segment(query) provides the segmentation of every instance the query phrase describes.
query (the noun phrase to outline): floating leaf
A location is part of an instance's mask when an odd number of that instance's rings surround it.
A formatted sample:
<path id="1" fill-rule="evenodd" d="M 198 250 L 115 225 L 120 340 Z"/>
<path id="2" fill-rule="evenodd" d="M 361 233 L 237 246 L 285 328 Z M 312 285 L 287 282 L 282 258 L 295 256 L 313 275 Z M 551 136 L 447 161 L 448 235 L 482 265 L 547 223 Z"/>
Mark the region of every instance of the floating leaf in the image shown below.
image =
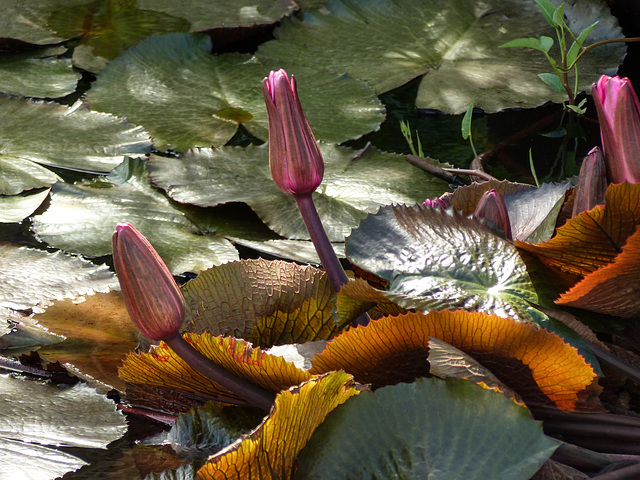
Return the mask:
<path id="1" fill-rule="evenodd" d="M 435 337 L 448 343 L 468 354 L 485 366 L 503 382 L 522 396 L 525 402 L 547 404 L 551 401 L 560 408 L 569 410 L 591 406 L 593 394 L 597 392 L 596 375 L 574 348 L 567 344 L 558 336 L 531 324 L 520 323 L 493 315 L 446 310 L 427 314 L 413 313 L 371 321 L 369 325 L 348 330 L 328 343 L 326 350 L 313 359 L 310 373 L 315 374 L 342 369 L 353 375 L 356 381 L 381 386 L 414 379 L 428 374 L 427 355 L 430 337 Z"/>
<path id="2" fill-rule="evenodd" d="M 531 321 L 528 302 L 536 302 L 537 298 L 524 263 L 511 243 L 493 234 L 489 228 L 477 220 L 450 209 L 434 209 L 422 206 L 384 206 L 374 215 L 369 215 L 346 240 L 347 257 L 357 265 L 391 282 L 384 296 L 405 308 L 416 308 L 424 311 L 461 308 L 466 310 L 492 313 L 522 321 Z"/>
<path id="3" fill-rule="evenodd" d="M 21 222 L 35 211 L 49 195 L 50 189 L 46 189 L 39 191 L 24 193 L 18 195 L 4 196 L 0 195 L 0 223 L 16 223 Z"/>
<path id="4" fill-rule="evenodd" d="M 308 240 L 292 240 L 278 239 L 259 241 L 254 241 L 239 237 L 225 236 L 235 244 L 250 248 L 260 253 L 268 256 L 301 263 L 309 263 L 318 265 L 321 263 L 314 246 L 312 242 Z M 344 258 L 344 242 L 336 242 L 331 245 L 337 257 Z"/>
<path id="5" fill-rule="evenodd" d="M 419 379 L 413 383 L 381 388 L 373 392 L 363 392 L 332 412 L 318 429 L 298 457 L 299 470 L 293 479 L 300 480 L 339 478 L 426 478 L 437 480 L 458 478 L 482 480 L 504 478 L 530 478 L 557 447 L 557 443 L 543 434 L 541 424 L 531 419 L 527 409 L 504 397 L 501 393 L 486 389 L 464 380 Z"/>
<path id="6" fill-rule="evenodd" d="M 118 376 L 118 368 L 128 353 L 138 346 L 138 332 L 131 321 L 120 292 L 111 292 L 107 294 L 96 294 L 88 297 L 84 302 L 78 303 L 71 300 L 58 301 L 41 314 L 35 315 L 35 320 L 50 331 L 67 338 L 64 342 L 41 348 L 38 352 L 47 359 L 71 366 L 72 372 L 85 376 L 123 392 L 125 386 Z"/>
<path id="7" fill-rule="evenodd" d="M 47 480 L 61 477 L 67 473 L 75 471 L 88 463 L 76 456 L 61 451 L 54 448 L 0 437 L 0 469 L 7 478 L 40 479 Z"/>
<path id="8" fill-rule="evenodd" d="M 583 212 L 571 219 L 558 229 L 556 235 L 549 241 L 535 245 L 519 241 L 515 242 L 517 247 L 537 256 L 540 261 L 552 267 L 573 275 L 584 276 L 609 264 L 621 251 L 628 238 L 640 223 L 640 184 L 623 183 L 618 185 L 613 184 L 607 189 L 604 206 L 597 206 L 592 210 Z"/>
<path id="9" fill-rule="evenodd" d="M 51 102 L 41 102 L 0 95 L 0 143 L 3 147 L 1 153 L 47 165 L 55 165 L 67 168 L 103 171 L 108 172 L 123 161 L 126 155 L 140 155 L 149 152 L 151 143 L 146 132 L 141 128 L 109 115 L 91 111 L 80 102 L 76 102 L 71 108 Z"/>
<path id="10" fill-rule="evenodd" d="M 286 237 L 294 239 L 309 238 L 308 233 L 293 199 L 278 190 L 271 178 L 268 163 L 268 148 L 262 147 L 206 149 L 193 150 L 181 156 L 179 160 L 153 156 L 149 164 L 150 176 L 154 184 L 165 190 L 176 201 L 204 206 L 212 206 L 229 202 L 246 202 L 271 229 Z M 382 205 L 394 202 L 412 203 L 423 202 L 425 198 L 439 195 L 448 189 L 447 184 L 408 164 L 401 155 L 380 152 L 375 149 L 367 149 L 364 153 L 333 145 L 320 144 L 325 164 L 324 181 L 314 195 L 314 201 L 327 234 L 332 241 L 339 242 L 349 233 L 368 212 L 374 212 Z"/>
<path id="11" fill-rule="evenodd" d="M 183 329 L 197 333 L 207 332 L 213 335 L 224 335 L 243 339 L 263 348 L 281 344 L 297 343 L 330 338 L 342 327 L 334 321 L 332 313 L 335 306 L 334 293 L 324 272 L 311 266 L 302 266 L 287 262 L 258 259 L 227 263 L 202 272 L 197 278 L 186 284 L 183 290 L 187 307 L 187 322 Z"/>
<path id="12" fill-rule="evenodd" d="M 562 294 L 555 303 L 584 309 L 605 314 L 631 318 L 640 316 L 640 286 L 638 280 L 640 276 L 640 232 L 636 231 L 628 239 L 620 254 L 616 257 L 612 263 L 589 274 L 577 284 L 568 291 Z"/>
<path id="13" fill-rule="evenodd" d="M 295 457 L 306 444 L 316 428 L 324 421 L 327 414 L 353 396 L 358 394 L 358 390 L 354 387 L 350 376 L 342 372 L 333 372 L 324 376 L 312 379 L 300 386 L 278 394 L 270 414 L 260 426 L 246 439 L 242 439 L 214 456 L 198 471 L 198 475 L 205 480 L 219 479 L 223 480 L 257 478 L 274 480 L 291 478 L 296 468 Z"/>
<path id="14" fill-rule="evenodd" d="M 24 191 L 41 188 L 48 187 L 60 179 L 57 175 L 50 170 L 28 160 L 7 155 L 0 155 L 0 195 L 15 195 Z"/>
<path id="15" fill-rule="evenodd" d="M 24 310 L 32 308 L 44 301 L 67 298 L 75 299 L 80 296 L 100 292 L 106 292 L 118 285 L 115 276 L 106 265 L 97 266 L 81 258 L 69 255 L 59 251 L 54 253 L 6 244 L 0 246 L 0 270 L 3 274 L 0 280 L 0 305 L 18 310 Z"/>
<path id="16" fill-rule="evenodd" d="M 33 230 L 40 239 L 66 251 L 98 256 L 111 254 L 111 237 L 117 223 L 128 222 L 135 226 L 151 243 L 174 274 L 190 271 L 195 272 L 209 268 L 213 264 L 237 259 L 237 251 L 227 240 L 216 234 L 204 235 L 182 212 L 176 209 L 168 199 L 149 184 L 145 163 L 137 159 L 128 159 L 108 176 L 74 185 L 59 183 L 54 186 L 50 206 L 43 214 L 33 217 Z"/>
<path id="17" fill-rule="evenodd" d="M 210 53 L 211 41 L 208 35 L 169 34 L 147 38 L 109 64 L 88 92 L 87 100 L 93 108 L 122 116 L 145 127 L 154 137 L 156 148 L 184 151 L 194 147 L 222 146 L 233 137 L 240 123 L 257 137 L 267 139 L 267 116 L 260 84 L 269 71 L 287 66 L 273 61 L 263 61 L 250 55 L 226 54 L 215 56 Z M 298 81 L 300 98 L 317 139 L 338 143 L 362 135 L 378 128 L 384 117 L 384 110 L 371 88 L 356 79 L 325 72 L 315 67 L 300 67 L 290 71 Z M 317 95 L 317 91 L 330 91 L 332 95 Z"/>
<path id="18" fill-rule="evenodd" d="M 450 113 L 463 113 L 475 97 L 475 106 L 489 112 L 512 107 L 533 107 L 547 102 L 551 93 L 548 87 L 537 78 L 537 74 L 550 68 L 547 59 L 538 51 L 526 49 L 498 49 L 500 45 L 519 37 L 529 37 L 532 32 L 555 37 L 555 32 L 547 24 L 534 0 L 491 0 L 473 6 L 454 0 L 434 0 L 419 2 L 408 0 L 343 0 L 330 2 L 323 8 L 305 13 L 302 21 L 295 18 L 285 19 L 275 33 L 278 40 L 265 43 L 257 52 L 263 56 L 280 59 L 290 59 L 300 65 L 321 65 L 335 72 L 364 80 L 380 94 L 405 84 L 413 78 L 424 76 L 421 81 L 416 102 L 418 107 L 441 110 Z M 610 48 L 596 50 L 582 60 L 579 89 L 587 89 L 602 74 L 615 72 L 624 54 L 625 48 L 618 45 Z M 606 22 L 596 28 L 600 39 L 622 37 L 620 28 Z M 603 3 L 597 12 L 589 12 L 590 23 L 596 18 L 611 19 L 609 8 Z M 572 10 L 569 15 L 583 18 L 582 6 Z"/>
<path id="19" fill-rule="evenodd" d="M 253 348 L 250 343 L 230 337 L 215 337 L 205 333 L 201 335 L 187 333 L 183 337 L 198 351 L 232 373 L 249 380 L 272 392 L 278 392 L 309 379 L 311 375 L 278 357 L 266 354 L 258 348 Z M 152 349 L 149 353 L 129 354 L 119 372 L 120 378 L 128 383 L 136 383 L 166 387 L 177 390 L 196 393 L 218 401 L 242 405 L 246 405 L 245 401 L 216 384 L 188 365 L 171 349 L 163 342 L 158 346 Z"/>
<path id="20" fill-rule="evenodd" d="M 363 313 L 375 306 L 376 312 L 387 315 L 396 315 L 407 313 L 407 310 L 400 307 L 385 296 L 383 292 L 376 289 L 368 283 L 363 278 L 358 278 L 343 286 L 338 293 L 337 297 L 336 312 L 336 317 L 339 323 L 349 323 Z M 368 312 L 373 317 L 376 313 L 374 312 Z"/>

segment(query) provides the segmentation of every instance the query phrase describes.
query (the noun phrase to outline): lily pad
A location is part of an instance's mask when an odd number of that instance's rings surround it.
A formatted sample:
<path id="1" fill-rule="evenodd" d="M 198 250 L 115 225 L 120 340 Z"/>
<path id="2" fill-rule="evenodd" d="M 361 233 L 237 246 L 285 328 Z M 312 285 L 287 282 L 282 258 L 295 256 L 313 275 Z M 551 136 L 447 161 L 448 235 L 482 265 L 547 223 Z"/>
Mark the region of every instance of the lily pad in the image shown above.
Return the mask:
<path id="1" fill-rule="evenodd" d="M 43 214 L 33 217 L 33 230 L 40 239 L 63 250 L 94 256 L 111 255 L 111 237 L 117 222 L 128 222 L 135 226 L 152 244 L 174 274 L 190 271 L 197 272 L 226 261 L 237 259 L 237 251 L 226 239 L 214 234 L 204 235 L 189 221 L 185 215 L 174 207 L 165 196 L 150 186 L 144 161 L 136 159 L 127 159 L 107 177 L 74 185 L 59 183 L 54 185 L 50 206 Z"/>
<path id="2" fill-rule="evenodd" d="M 179 160 L 152 156 L 149 166 L 152 182 L 166 191 L 175 201 L 205 206 L 212 206 L 229 202 L 246 202 L 272 230 L 291 239 L 309 239 L 308 234 L 294 200 L 277 189 L 270 176 L 268 148 L 251 146 L 246 148 L 228 147 L 214 150 L 206 149 L 193 150 L 182 155 Z M 383 153 L 373 148 L 360 152 L 347 148 L 320 143 L 320 148 L 324 157 L 325 171 L 323 182 L 314 194 L 314 201 L 330 241 L 341 242 L 368 212 L 374 212 L 382 205 L 393 203 L 422 203 L 425 198 L 437 196 L 448 190 L 447 184 L 408 164 L 401 155 Z"/>
<path id="3" fill-rule="evenodd" d="M 207 35 L 177 34 L 149 37 L 109 64 L 94 83 L 86 98 L 92 108 L 122 116 L 145 127 L 153 135 L 156 148 L 184 151 L 194 147 L 221 146 L 232 138 L 240 123 L 256 136 L 267 140 L 267 117 L 261 85 L 262 80 L 271 70 L 287 66 L 281 62 L 263 61 L 251 55 L 227 54 L 215 56 L 210 53 L 211 41 Z M 384 117 L 384 109 L 370 87 L 357 80 L 321 70 L 316 65 L 289 71 L 297 77 L 300 97 L 317 139 L 338 143 L 362 135 L 378 128 Z M 330 92 L 330 95 L 318 95 L 317 92 Z"/>
<path id="4" fill-rule="evenodd" d="M 0 269 L 3 273 L 0 283 L 0 305 L 18 310 L 30 309 L 43 302 L 58 299 L 69 298 L 74 299 L 80 296 L 100 292 L 106 292 L 118 285 L 115 276 L 105 265 L 97 266 L 86 260 L 60 252 L 51 253 L 44 251 L 6 244 L 0 246 Z"/>
<path id="5" fill-rule="evenodd" d="M 537 302 L 537 296 L 524 264 L 515 246 L 494 234 L 486 225 L 451 208 L 446 210 L 419 206 L 385 206 L 378 213 L 365 218 L 346 240 L 347 257 L 359 266 L 387 280 L 390 284 L 385 296 L 405 308 L 416 308 L 423 311 L 461 308 L 470 311 L 489 313 L 522 321 L 532 321 L 529 302 Z"/>
<path id="6" fill-rule="evenodd" d="M 46 187 L 48 187 L 60 179 L 57 175 L 50 170 L 37 164 L 25 159 L 8 155 L 0 155 L 0 195 L 15 195 L 24 191 Z"/>
<path id="7" fill-rule="evenodd" d="M 109 171 L 122 162 L 126 155 L 140 155 L 150 151 L 151 143 L 146 132 L 141 128 L 109 115 L 93 112 L 80 102 L 76 102 L 71 108 L 51 102 L 34 101 L 0 95 L 0 144 L 4 154 L 43 164 L 85 170 Z"/>
<path id="8" fill-rule="evenodd" d="M 49 48 L 19 52 L 4 53 L 0 54 L 0 91 L 7 94 L 18 95 L 29 97 L 56 98 L 65 96 L 75 91 L 77 83 L 81 76 L 79 72 L 74 70 L 70 59 L 60 56 L 68 50 L 63 47 L 51 47 Z"/>
<path id="9" fill-rule="evenodd" d="M 419 76 L 423 76 L 416 102 L 418 108 L 436 109 L 451 113 L 464 113 L 475 97 L 475 106 L 489 112 L 515 107 L 534 107 L 548 101 L 552 92 L 536 75 L 551 69 L 545 57 L 539 52 L 528 49 L 499 49 L 500 45 L 517 38 L 534 34 L 555 37 L 555 33 L 547 23 L 534 0 L 492 0 L 472 5 L 454 0 L 434 0 L 419 2 L 408 0 L 333 0 L 322 9 L 305 13 L 302 21 L 293 18 L 284 20 L 275 33 L 278 39 L 259 47 L 258 54 L 275 59 L 290 59 L 300 65 L 321 65 L 335 72 L 364 80 L 380 94 L 400 86 Z M 580 88 L 587 88 L 601 74 L 616 70 L 625 51 L 624 45 L 615 45 L 610 48 L 598 49 L 580 64 Z M 623 36 L 619 28 L 602 27 L 602 38 L 619 38 Z M 591 21 L 612 16 L 604 2 L 599 2 L 598 15 L 588 17 Z M 583 18 L 584 14 L 577 7 L 570 15 Z"/>
<path id="10" fill-rule="evenodd" d="M 5 196 L 0 196 L 0 223 L 10 223 L 21 222 L 36 210 L 48 196 L 50 189 L 40 190 L 42 191 L 28 192 L 17 195 Z"/>
<path id="11" fill-rule="evenodd" d="M 557 448 L 557 443 L 543 434 L 541 423 L 532 420 L 527 409 L 504 397 L 501 393 L 483 388 L 469 381 L 453 379 L 445 380 L 419 379 L 413 383 L 384 387 L 373 392 L 363 392 L 330 413 L 298 457 L 299 470 L 293 478 L 297 480 L 339 478 L 427 478 L 435 480 L 458 478 L 470 479 L 530 478 Z"/>

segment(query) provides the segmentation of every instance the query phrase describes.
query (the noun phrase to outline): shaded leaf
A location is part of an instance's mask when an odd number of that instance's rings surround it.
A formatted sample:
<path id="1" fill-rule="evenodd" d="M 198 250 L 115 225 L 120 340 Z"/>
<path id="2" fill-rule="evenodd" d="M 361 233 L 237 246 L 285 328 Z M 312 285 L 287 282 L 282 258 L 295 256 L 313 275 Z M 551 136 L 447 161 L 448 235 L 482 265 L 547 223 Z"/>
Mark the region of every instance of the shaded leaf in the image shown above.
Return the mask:
<path id="1" fill-rule="evenodd" d="M 88 376 L 92 379 L 123 392 L 125 386 L 118 376 L 118 369 L 127 354 L 138 346 L 138 332 L 131 321 L 120 291 L 106 294 L 96 294 L 88 297 L 84 302 L 78 303 L 71 300 L 59 301 L 48 307 L 45 312 L 34 317 L 36 321 L 51 332 L 66 337 L 64 342 L 42 348 L 37 352 L 51 361 L 59 361 L 80 376 Z"/>
<path id="2" fill-rule="evenodd" d="M 0 280 L 0 305 L 18 310 L 26 310 L 46 301 L 67 298 L 74 299 L 80 296 L 100 292 L 106 292 L 118 285 L 115 276 L 106 265 L 97 266 L 79 257 L 69 255 L 59 251 L 54 253 L 6 244 L 0 246 L 0 270 L 3 274 Z"/>
<path id="3" fill-rule="evenodd" d="M 531 321 L 528 302 L 536 302 L 537 298 L 525 265 L 512 244 L 497 236 L 482 222 L 452 210 L 434 209 L 422 206 L 408 206 L 397 205 L 382 207 L 378 213 L 368 216 L 346 240 L 347 257 L 353 262 L 390 282 L 389 289 L 383 293 L 390 300 L 405 308 L 416 308 L 424 311 L 429 310 L 462 308 L 466 310 L 492 313 L 522 321 Z"/>
<path id="4" fill-rule="evenodd" d="M 341 329 L 343 325 L 337 325 L 332 314 L 335 307 L 334 293 L 324 272 L 311 266 L 302 266 L 287 262 L 258 259 L 226 263 L 203 272 L 183 288 L 187 309 L 186 323 L 182 330 L 197 333 L 206 332 L 216 336 L 221 335 L 241 338 L 261 348 L 284 344 L 297 343 L 330 338 Z"/>
<path id="5" fill-rule="evenodd" d="M 236 244 L 247 247 L 266 255 L 278 258 L 301 263 L 309 263 L 318 265 L 321 263 L 314 246 L 311 241 L 303 240 L 291 240 L 279 239 L 260 241 L 253 241 L 245 238 L 231 237 L 227 236 L 227 238 Z M 344 242 L 336 242 L 332 244 L 334 252 L 338 258 L 344 258 Z"/>
<path id="6" fill-rule="evenodd" d="M 242 378 L 247 379 L 272 392 L 278 392 L 309 379 L 311 375 L 278 357 L 269 355 L 241 340 L 230 337 L 215 337 L 205 333 L 201 335 L 187 333 L 183 336 L 194 348 L 220 366 Z M 242 405 L 246 405 L 245 401 L 219 386 L 188 365 L 162 341 L 159 346 L 155 347 L 148 353 L 130 353 L 119 371 L 120 378 L 128 383 L 137 383 L 154 386 L 161 386 L 180 391 L 193 392 L 213 400 Z"/>
<path id="7" fill-rule="evenodd" d="M 327 375 L 309 380 L 300 386 L 278 394 L 270 414 L 258 428 L 254 430 L 248 438 L 239 440 L 228 448 L 211 457 L 208 462 L 198 471 L 198 475 L 205 480 L 214 479 L 245 479 L 249 478 L 276 479 L 286 479 L 291 477 L 296 468 L 295 457 L 307 443 L 316 428 L 324 421 L 327 414 L 353 396 L 358 394 L 358 390 L 354 387 L 350 376 L 342 372 L 332 372 Z"/>
<path id="8" fill-rule="evenodd" d="M 41 240 L 66 251 L 95 256 L 111 254 L 111 237 L 117 223 L 128 222 L 135 226 L 151 243 L 174 274 L 190 271 L 197 272 L 218 263 L 237 259 L 237 251 L 227 240 L 216 234 L 203 235 L 195 225 L 164 196 L 149 184 L 145 163 L 137 159 L 128 159 L 107 176 L 91 181 L 85 181 L 75 185 L 59 183 L 54 186 L 50 206 L 43 214 L 34 217 L 32 229 Z"/>
<path id="9" fill-rule="evenodd" d="M 47 165 L 56 165 L 68 168 L 103 171 L 108 172 L 123 161 L 126 155 L 140 155 L 149 152 L 151 143 L 147 134 L 142 128 L 110 115 L 91 111 L 79 101 L 70 107 L 50 102 L 33 101 L 15 97 L 0 95 L 0 143 L 5 154 Z"/>
<path id="10" fill-rule="evenodd" d="M 368 311 L 375 306 L 376 312 L 368 312 L 371 316 L 383 314 L 392 316 L 407 313 L 407 311 L 390 300 L 381 291 L 377 290 L 364 280 L 365 279 L 358 278 L 343 286 L 338 293 L 336 307 L 336 317 L 339 323 L 347 324 L 363 313 Z"/>
<path id="11" fill-rule="evenodd" d="M 233 137 L 240 123 L 258 138 L 267 139 L 267 116 L 260 84 L 269 71 L 288 66 L 282 62 L 264 61 L 250 55 L 224 54 L 215 56 L 210 53 L 211 41 L 208 35 L 169 34 L 148 38 L 113 61 L 103 71 L 88 93 L 87 100 L 93 108 L 126 117 L 131 121 L 143 125 L 153 135 L 156 148 L 184 151 L 194 147 L 222 146 Z M 298 81 L 300 98 L 317 139 L 338 143 L 362 135 L 378 128 L 384 117 L 384 109 L 370 87 L 355 79 L 320 70 L 315 67 L 298 67 L 290 71 Z M 331 91 L 331 95 L 317 95 L 317 91 Z"/>
<path id="12" fill-rule="evenodd" d="M 640 184 L 623 183 L 618 185 L 611 184 L 605 193 L 605 206 L 597 206 L 592 210 L 583 212 L 568 221 L 558 229 L 555 236 L 549 241 L 535 245 L 519 241 L 515 242 L 517 247 L 534 255 L 541 261 L 547 265 L 573 275 L 584 276 L 601 268 L 612 262 L 621 251 L 628 238 L 635 230 L 640 221 Z"/>
<path id="13" fill-rule="evenodd" d="M 531 420 L 528 410 L 499 393 L 463 380 L 419 379 L 413 383 L 385 387 L 373 392 L 363 392 L 330 414 L 298 457 L 299 470 L 294 479 L 368 478 L 426 478 L 437 480 L 458 478 L 470 479 L 529 478 L 556 449 L 557 443 L 543 434 L 541 423 Z"/>
<path id="14" fill-rule="evenodd" d="M 203 206 L 212 206 L 229 202 L 246 202 L 272 230 L 291 239 L 308 239 L 308 233 L 297 208 L 295 200 L 279 191 L 271 178 L 268 163 L 268 148 L 262 147 L 206 149 L 193 150 L 181 156 L 179 160 L 153 156 L 149 164 L 150 176 L 154 184 L 166 190 L 170 197 L 178 201 Z M 325 229 L 331 241 L 341 242 L 350 231 L 369 212 L 374 212 L 382 205 L 394 202 L 411 203 L 422 202 L 425 198 L 440 195 L 449 188 L 446 183 L 416 169 L 407 163 L 401 155 L 384 153 L 372 148 L 362 152 L 333 145 L 320 144 L 325 164 L 324 180 L 314 195 L 314 201 Z"/>
<path id="15" fill-rule="evenodd" d="M 529 403 L 547 404 L 551 401 L 560 408 L 570 410 L 593 405 L 592 396 L 597 393 L 596 374 L 572 346 L 567 344 L 558 336 L 531 324 L 525 324 L 493 315 L 446 310 L 427 314 L 413 313 L 371 321 L 366 327 L 351 328 L 328 343 L 326 350 L 313 359 L 311 373 L 315 374 L 342 369 L 353 375 L 356 381 L 380 386 L 406 381 L 428 374 L 427 355 L 430 337 L 435 337 L 448 343 L 473 357 Z"/>
<path id="16" fill-rule="evenodd" d="M 636 231 L 628 239 L 620 254 L 608 265 L 587 275 L 568 291 L 561 295 L 554 303 L 584 309 L 605 314 L 631 318 L 640 316 L 640 286 L 638 280 L 640 276 L 640 232 Z"/>

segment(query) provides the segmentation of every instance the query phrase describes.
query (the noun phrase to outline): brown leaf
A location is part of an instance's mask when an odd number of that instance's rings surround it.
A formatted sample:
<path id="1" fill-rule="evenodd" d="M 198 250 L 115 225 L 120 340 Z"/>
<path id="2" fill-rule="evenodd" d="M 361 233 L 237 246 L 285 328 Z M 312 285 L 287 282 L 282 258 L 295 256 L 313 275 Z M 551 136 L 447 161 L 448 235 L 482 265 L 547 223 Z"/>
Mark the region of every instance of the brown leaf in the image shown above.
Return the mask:
<path id="1" fill-rule="evenodd" d="M 565 410 L 600 408 L 593 396 L 598 391 L 596 374 L 575 349 L 556 335 L 531 324 L 520 323 L 508 318 L 461 310 L 457 311 L 433 311 L 428 314 L 412 313 L 370 321 L 369 326 L 350 329 L 328 343 L 325 351 L 313 359 L 311 373 L 315 374 L 342 369 L 353 375 L 357 382 L 371 384 L 375 387 L 397 383 L 428 375 L 427 360 L 430 337 L 441 339 L 468 354 L 490 370 L 499 379 L 519 394 L 527 403 L 547 405 L 551 403 Z"/>
<path id="2" fill-rule="evenodd" d="M 466 215 L 473 214 L 478 203 L 483 194 L 491 190 L 494 190 L 504 197 L 509 194 L 536 188 L 532 185 L 515 183 L 507 181 L 490 180 L 482 183 L 473 183 L 469 185 L 457 188 L 453 193 L 446 194 L 441 197 L 443 200 L 447 201 L 453 206 L 455 210 L 461 211 Z"/>
<path id="3" fill-rule="evenodd" d="M 279 393 L 276 397 L 275 404 L 269 415 L 247 438 L 239 440 L 217 454 L 210 457 L 208 462 L 197 472 L 200 478 L 207 480 L 290 479 L 295 471 L 295 458 L 309 440 L 314 431 L 324 420 L 327 414 L 351 397 L 359 393 L 358 389 L 353 385 L 352 377 L 344 372 L 333 372 L 326 375 L 314 378 L 297 387 Z"/>

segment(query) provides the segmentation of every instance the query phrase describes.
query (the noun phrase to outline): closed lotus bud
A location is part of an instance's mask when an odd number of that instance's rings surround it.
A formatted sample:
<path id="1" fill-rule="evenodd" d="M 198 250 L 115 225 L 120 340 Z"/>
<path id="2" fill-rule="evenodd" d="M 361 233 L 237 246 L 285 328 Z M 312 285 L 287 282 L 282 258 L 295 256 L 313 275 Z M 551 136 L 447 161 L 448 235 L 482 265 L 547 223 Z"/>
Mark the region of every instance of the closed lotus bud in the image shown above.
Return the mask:
<path id="1" fill-rule="evenodd" d="M 177 334 L 185 317 L 185 300 L 170 271 L 146 238 L 128 223 L 119 223 L 112 237 L 114 265 L 128 312 L 133 322 L 142 333 L 153 340 L 162 340 Z"/>
<path id="2" fill-rule="evenodd" d="M 494 189 L 493 189 L 484 193 L 477 205 L 474 214 L 477 218 L 483 218 L 493 223 L 504 232 L 507 239 L 512 240 L 512 235 L 510 222 L 505 202 L 502 196 Z"/>
<path id="3" fill-rule="evenodd" d="M 590 151 L 588 155 L 583 161 L 580 172 L 578 183 L 574 191 L 574 200 L 572 217 L 576 217 L 579 213 L 593 209 L 596 205 L 600 205 L 604 204 L 607 185 L 607 180 L 605 162 L 602 152 L 597 146 Z"/>
<path id="4" fill-rule="evenodd" d="M 268 114 L 269 134 L 269 157 L 271 175 L 277 187 L 287 195 L 303 195 L 310 194 L 315 191 L 322 181 L 324 170 L 324 163 L 319 149 L 308 123 L 298 96 L 295 78 L 292 74 L 290 81 L 284 69 L 270 72 L 269 76 L 263 80 L 263 91 Z"/>
<path id="5" fill-rule="evenodd" d="M 620 183 L 624 182 L 635 183 L 640 182 L 640 103 L 630 81 L 626 78 L 602 76 L 592 88 L 593 97 L 597 110 L 600 123 L 601 135 L 608 177 L 612 183 Z"/>
<path id="6" fill-rule="evenodd" d="M 436 198 L 424 200 L 426 201 L 422 204 L 428 207 L 435 208 L 440 207 L 438 208 L 446 209 L 448 206 L 446 202 L 437 196 Z"/>

